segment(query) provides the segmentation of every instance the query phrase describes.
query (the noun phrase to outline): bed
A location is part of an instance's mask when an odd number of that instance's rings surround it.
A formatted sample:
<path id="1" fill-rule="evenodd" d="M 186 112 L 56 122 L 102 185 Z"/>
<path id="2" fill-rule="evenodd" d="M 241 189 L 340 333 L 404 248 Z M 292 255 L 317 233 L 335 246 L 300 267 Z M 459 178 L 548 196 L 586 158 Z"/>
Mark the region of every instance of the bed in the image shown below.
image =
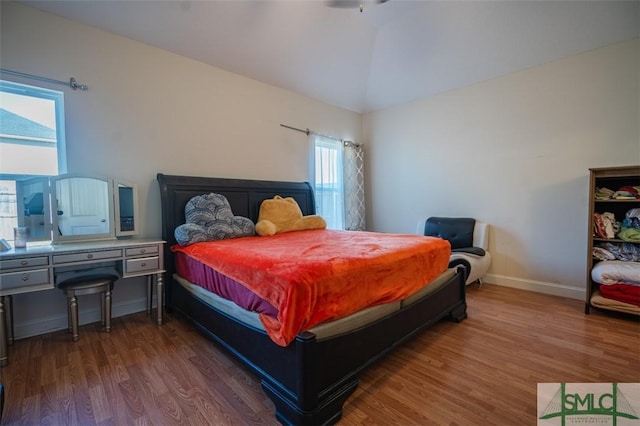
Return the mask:
<path id="1" fill-rule="evenodd" d="M 235 214 L 257 221 L 261 201 L 277 196 L 294 197 L 304 215 L 315 214 L 314 192 L 308 183 L 267 181 L 167 175 L 159 173 L 157 177 L 161 193 L 163 239 L 167 242 L 165 246 L 165 307 L 168 313 L 177 313 L 187 318 L 199 329 L 259 376 L 263 390 L 274 403 L 276 419 L 284 424 L 334 424 L 341 418 L 343 405 L 358 386 L 358 373 L 380 359 L 420 331 L 445 318 L 460 322 L 466 318 L 465 283 L 466 270 L 462 267 L 448 269 L 422 290 L 396 303 L 381 305 L 357 312 L 345 318 L 316 326 L 301 332 L 286 346 L 276 344 L 256 320 L 254 313 L 245 312 L 229 303 L 208 296 L 176 273 L 174 253 L 170 248 L 176 244 L 174 229 L 185 222 L 184 207 L 192 197 L 210 193 L 222 194 L 227 198 Z"/>

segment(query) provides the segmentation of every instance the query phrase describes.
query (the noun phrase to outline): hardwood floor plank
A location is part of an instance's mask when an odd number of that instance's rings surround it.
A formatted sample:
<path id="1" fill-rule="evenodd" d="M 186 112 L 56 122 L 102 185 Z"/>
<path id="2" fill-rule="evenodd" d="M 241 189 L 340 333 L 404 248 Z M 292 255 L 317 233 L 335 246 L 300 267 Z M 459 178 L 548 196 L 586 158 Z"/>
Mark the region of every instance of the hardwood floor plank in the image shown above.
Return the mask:
<path id="1" fill-rule="evenodd" d="M 537 384 L 549 382 L 640 382 L 640 323 L 636 317 L 614 316 L 595 310 L 588 316 L 583 313 L 583 302 L 486 284 L 481 287 L 468 287 L 468 318 L 460 323 L 443 321 L 426 330 L 360 375 L 360 385 L 346 402 L 340 425 L 495 425 L 536 424 Z M 113 319 L 111 333 L 104 333 L 97 323 L 81 326 L 79 341 L 73 344 L 66 330 L 17 341 L 9 348 L 10 364 L 0 370 L 0 378 L 5 386 L 6 400 L 3 425 L 250 425 L 277 425 L 273 404 L 263 392 L 258 378 L 179 316 L 166 315 L 166 324 L 160 327 L 143 313 Z"/>
<path id="2" fill-rule="evenodd" d="M 157 404 L 158 409 L 151 408 L 149 411 L 153 415 L 150 417 L 154 420 L 154 424 L 190 425 L 187 414 L 192 415 L 198 413 L 197 408 L 186 412 L 184 410 L 180 403 L 171 392 L 167 392 L 161 395 L 158 395 Z"/>
<path id="3" fill-rule="evenodd" d="M 87 393 L 93 410 L 94 422 L 97 424 L 102 424 L 107 421 L 113 418 L 112 406 L 109 402 L 107 394 L 103 386 L 94 386 L 87 389 Z"/>
<path id="4" fill-rule="evenodd" d="M 35 425 L 40 423 L 41 409 L 41 395 L 39 394 L 33 396 L 27 397 L 16 403 L 17 407 L 11 412 L 15 412 L 17 416 L 17 424 L 26 425 Z M 7 412 L 9 407 L 4 407 Z"/>
<path id="5" fill-rule="evenodd" d="M 65 424 L 79 424 L 77 423 L 72 423 L 75 419 L 72 418 L 68 409 L 64 406 L 68 406 L 68 402 L 63 398 L 58 399 L 55 383 L 50 383 L 45 385 L 41 386 L 41 392 L 42 396 L 41 401 L 41 412 L 40 421 L 43 424 L 50 424 L 54 425 Z"/>
<path id="6" fill-rule="evenodd" d="M 187 419 L 189 424 L 192 425 L 196 426 L 201 426 L 212 425 L 212 423 L 205 417 L 204 413 L 199 411 Z"/>
<path id="7" fill-rule="evenodd" d="M 224 407 L 218 403 L 218 398 L 210 392 L 199 388 L 194 389 L 193 397 L 194 401 L 198 408 L 198 412 L 202 414 L 207 420 L 208 424 L 217 425 L 233 424 L 233 419 L 228 416 Z"/>
<path id="8" fill-rule="evenodd" d="M 127 418 L 137 419 L 143 417 L 147 414 L 146 409 L 140 398 L 137 390 L 130 379 L 117 383 L 116 390 L 119 390 L 123 398 L 126 408 L 127 413 Z"/>
<path id="9" fill-rule="evenodd" d="M 104 391 L 108 398 L 108 402 L 112 407 L 112 418 L 115 424 L 120 425 L 134 423 L 140 416 L 140 414 L 130 410 L 129 405 L 126 400 L 127 394 L 121 391 L 120 387 L 121 383 L 126 383 L 126 381 L 116 382 L 108 378 L 105 381 Z"/>
<path id="10" fill-rule="evenodd" d="M 69 400 L 69 406 L 75 408 L 75 414 L 76 422 L 72 421 L 64 424 L 70 424 L 91 425 L 95 424 L 95 420 L 94 407 L 89 393 L 85 390 L 86 388 L 73 390 L 73 398 Z"/>
<path id="11" fill-rule="evenodd" d="M 83 365 L 81 354 L 79 351 L 71 351 L 64 357 L 68 360 L 64 368 L 68 373 L 69 382 L 73 390 L 85 389 L 88 388 L 88 383 Z M 61 368 L 58 369 L 60 372 Z"/>
<path id="12" fill-rule="evenodd" d="M 32 396 L 40 392 L 41 380 L 41 363 L 42 357 L 38 355 L 29 359 L 28 366 L 25 366 L 25 378 L 26 382 L 25 387 L 25 397 Z M 18 344 L 15 342 L 14 346 Z"/>

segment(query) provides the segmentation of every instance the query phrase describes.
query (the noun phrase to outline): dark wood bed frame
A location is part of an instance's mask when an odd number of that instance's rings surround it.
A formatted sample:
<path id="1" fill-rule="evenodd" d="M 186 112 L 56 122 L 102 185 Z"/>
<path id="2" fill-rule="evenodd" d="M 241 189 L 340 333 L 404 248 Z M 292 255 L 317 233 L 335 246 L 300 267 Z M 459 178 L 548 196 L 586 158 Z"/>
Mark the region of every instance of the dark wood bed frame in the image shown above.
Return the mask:
<path id="1" fill-rule="evenodd" d="M 176 243 L 173 230 L 184 221 L 184 206 L 193 196 L 211 193 L 223 194 L 229 201 L 235 214 L 257 220 L 261 202 L 276 195 L 295 198 L 304 215 L 316 213 L 313 191 L 309 183 L 298 183 L 165 175 L 157 174 L 161 194 L 163 239 L 167 242 L 165 249 L 166 268 L 165 305 L 169 313 L 176 311 L 189 319 L 202 331 L 247 366 L 261 378 L 261 385 L 275 405 L 276 417 L 282 424 L 334 424 L 340 419 L 344 403 L 357 387 L 359 372 L 384 356 L 415 334 L 446 317 L 459 322 L 466 318 L 465 283 L 465 271 L 460 267 L 451 280 L 428 296 L 385 317 L 351 332 L 318 341 L 312 333 L 302 331 L 287 348 L 275 344 L 264 331 L 250 327 L 198 300 L 173 279 L 174 268 L 172 252 L 168 248 Z"/>

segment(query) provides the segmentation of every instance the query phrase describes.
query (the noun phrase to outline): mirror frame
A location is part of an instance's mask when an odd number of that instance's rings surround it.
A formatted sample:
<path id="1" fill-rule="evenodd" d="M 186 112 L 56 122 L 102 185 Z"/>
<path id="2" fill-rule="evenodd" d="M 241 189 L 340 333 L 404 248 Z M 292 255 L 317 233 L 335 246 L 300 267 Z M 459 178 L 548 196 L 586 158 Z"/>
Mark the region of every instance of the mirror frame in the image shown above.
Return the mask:
<path id="1" fill-rule="evenodd" d="M 115 239 L 115 216 L 113 186 L 113 180 L 105 177 L 79 174 L 64 174 L 50 178 L 50 184 L 52 211 L 51 213 L 53 230 L 53 236 L 52 243 L 56 244 L 68 242 L 74 242 Z M 58 197 L 57 182 L 67 179 L 72 179 L 74 178 L 80 178 L 93 179 L 105 182 L 107 186 L 107 199 L 109 223 L 109 230 L 107 233 L 93 234 L 69 235 L 61 235 L 57 232 L 59 225 L 57 210 L 53 207 Z"/>
<path id="2" fill-rule="evenodd" d="M 115 232 L 116 237 L 137 235 L 139 228 L 139 216 L 138 193 L 137 184 L 123 180 L 113 179 L 114 218 Z M 119 189 L 121 185 L 132 189 L 133 229 L 125 231 L 122 230 L 122 227 L 120 211 L 121 205 Z"/>

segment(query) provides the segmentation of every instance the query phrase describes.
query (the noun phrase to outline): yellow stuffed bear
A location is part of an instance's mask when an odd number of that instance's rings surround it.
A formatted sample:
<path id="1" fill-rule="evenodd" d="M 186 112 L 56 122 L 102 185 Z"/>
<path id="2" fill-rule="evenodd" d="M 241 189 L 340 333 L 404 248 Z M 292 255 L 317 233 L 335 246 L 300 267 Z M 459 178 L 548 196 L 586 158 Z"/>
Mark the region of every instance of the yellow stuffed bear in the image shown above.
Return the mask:
<path id="1" fill-rule="evenodd" d="M 263 236 L 270 236 L 279 233 L 301 230 L 316 229 L 322 229 L 326 228 L 326 222 L 321 216 L 313 215 L 303 216 L 300 208 L 296 201 L 292 197 L 284 198 L 278 195 L 272 199 L 268 199 L 263 201 L 260 207 L 258 221 L 255 228 L 258 235 Z"/>

